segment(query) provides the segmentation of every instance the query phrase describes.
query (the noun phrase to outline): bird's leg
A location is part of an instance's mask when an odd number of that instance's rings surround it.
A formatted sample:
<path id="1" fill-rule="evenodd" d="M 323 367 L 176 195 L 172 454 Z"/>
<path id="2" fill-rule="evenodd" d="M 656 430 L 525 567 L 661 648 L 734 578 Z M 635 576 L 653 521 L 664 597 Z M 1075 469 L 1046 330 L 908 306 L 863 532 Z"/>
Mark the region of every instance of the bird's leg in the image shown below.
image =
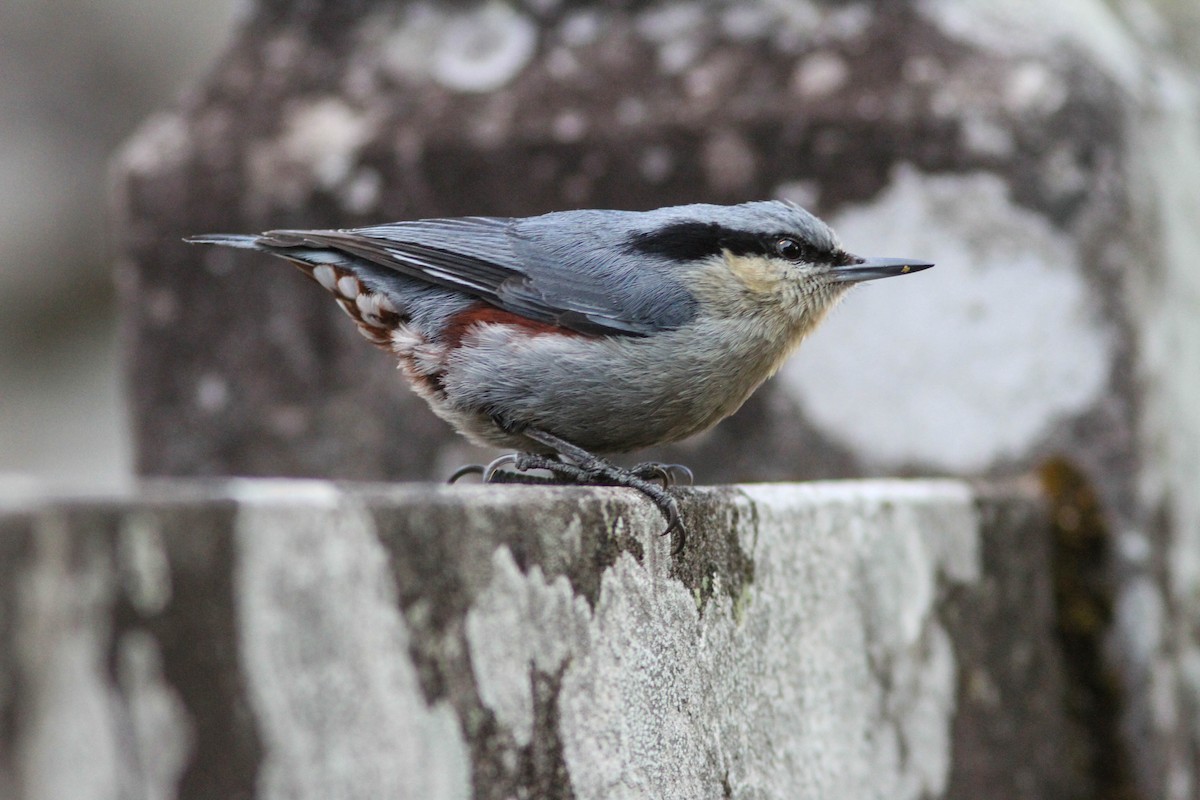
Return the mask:
<path id="1" fill-rule="evenodd" d="M 523 427 L 514 431 L 555 451 L 560 456 L 558 460 L 534 454 L 521 454 L 517 460 L 518 469 L 533 468 L 547 469 L 575 483 L 620 486 L 634 489 L 641 492 L 654 502 L 666 519 L 668 524 L 662 535 L 679 532 L 679 540 L 674 549 L 676 553 L 682 549 L 686 533 L 677 502 L 664 488 L 631 471 L 616 466 L 584 449 L 537 428 Z"/>
<path id="2" fill-rule="evenodd" d="M 564 454 L 577 463 L 567 463 L 559 457 L 532 453 L 518 453 L 501 456 L 486 465 L 473 464 L 457 469 L 447 482 L 453 484 L 466 475 L 478 474 L 483 483 L 507 483 L 532 485 L 593 484 L 623 486 L 643 491 L 659 508 L 669 522 L 665 535 L 677 529 L 682 536 L 675 552 L 681 549 L 685 532 L 676 503 L 664 490 L 680 483 L 693 485 L 693 473 L 684 465 L 647 462 L 625 470 L 563 440 L 536 429 L 521 428 L 526 435 L 532 430 L 541 438 L 528 437 L 553 448 L 561 445 Z M 529 469 L 552 472 L 551 478 L 525 474 Z M 661 481 L 658 487 L 650 481 Z"/>

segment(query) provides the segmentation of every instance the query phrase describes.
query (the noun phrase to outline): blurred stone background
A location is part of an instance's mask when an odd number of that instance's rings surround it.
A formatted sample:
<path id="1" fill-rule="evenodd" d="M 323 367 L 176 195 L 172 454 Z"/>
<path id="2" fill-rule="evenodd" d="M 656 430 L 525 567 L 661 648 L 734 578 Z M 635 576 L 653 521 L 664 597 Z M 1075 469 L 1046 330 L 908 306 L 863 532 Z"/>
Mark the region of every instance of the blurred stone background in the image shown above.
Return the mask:
<path id="1" fill-rule="evenodd" d="M 108 204 L 108 160 L 116 148 L 153 109 L 174 103 L 178 92 L 210 66 L 227 42 L 235 14 L 233 0 L 183 0 L 163 4 L 126 0 L 5 0 L 0 7 L 0 241 L 0 475 L 22 473 L 69 485 L 75 490 L 99 490 L 119 485 L 132 471 L 128 427 L 119 377 Z"/>
<path id="2" fill-rule="evenodd" d="M 155 109 L 172 105 L 181 90 L 205 72 L 228 44 L 236 13 L 233 0 L 183 0 L 165 5 L 133 1 L 6 0 L 0 11 L 0 246 L 0 474 L 25 474 L 67 483 L 77 490 L 117 486 L 131 474 L 132 455 L 118 369 L 111 244 L 108 237 L 107 162 L 118 145 Z M 1190 0 L 1146 0 L 1119 3 L 1124 17 L 1148 28 L 1177 56 L 1200 65 L 1200 5 Z"/>

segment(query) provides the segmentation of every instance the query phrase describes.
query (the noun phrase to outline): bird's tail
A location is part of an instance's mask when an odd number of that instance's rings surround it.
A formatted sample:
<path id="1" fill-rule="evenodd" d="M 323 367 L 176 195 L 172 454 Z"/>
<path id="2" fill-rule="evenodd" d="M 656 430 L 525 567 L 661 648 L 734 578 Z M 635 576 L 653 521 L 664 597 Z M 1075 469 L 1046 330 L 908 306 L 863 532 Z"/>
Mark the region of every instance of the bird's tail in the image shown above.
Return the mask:
<path id="1" fill-rule="evenodd" d="M 204 234 L 186 237 L 183 240 L 188 243 L 215 244 L 244 249 L 257 250 L 262 249 L 259 244 L 260 237 L 256 235 L 230 234 Z"/>

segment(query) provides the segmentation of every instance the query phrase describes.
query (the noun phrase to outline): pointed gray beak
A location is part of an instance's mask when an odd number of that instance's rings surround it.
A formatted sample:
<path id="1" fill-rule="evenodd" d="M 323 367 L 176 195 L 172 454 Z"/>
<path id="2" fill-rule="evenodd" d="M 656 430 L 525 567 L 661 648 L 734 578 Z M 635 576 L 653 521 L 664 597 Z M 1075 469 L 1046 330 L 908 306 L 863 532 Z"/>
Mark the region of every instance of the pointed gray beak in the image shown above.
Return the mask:
<path id="1" fill-rule="evenodd" d="M 916 272 L 933 267 L 933 263 L 910 259 L 896 258 L 857 258 L 851 263 L 833 268 L 832 274 L 836 282 L 854 283 Z"/>

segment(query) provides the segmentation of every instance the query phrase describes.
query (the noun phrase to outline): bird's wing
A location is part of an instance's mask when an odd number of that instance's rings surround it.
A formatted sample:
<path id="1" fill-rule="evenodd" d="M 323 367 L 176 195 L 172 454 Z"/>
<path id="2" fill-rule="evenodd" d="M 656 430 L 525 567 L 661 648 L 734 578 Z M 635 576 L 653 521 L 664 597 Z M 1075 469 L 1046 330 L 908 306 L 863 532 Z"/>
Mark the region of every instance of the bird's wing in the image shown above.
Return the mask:
<path id="1" fill-rule="evenodd" d="M 649 269 L 624 248 L 620 235 L 607 235 L 586 212 L 564 212 L 530 219 L 479 217 L 422 220 L 340 231 L 270 231 L 258 239 L 259 246 L 282 254 L 290 248 L 329 248 L 421 281 L 475 296 L 501 308 L 533 320 L 591 334 L 645 335 L 680 326 L 694 315 L 695 299 L 664 269 Z"/>

